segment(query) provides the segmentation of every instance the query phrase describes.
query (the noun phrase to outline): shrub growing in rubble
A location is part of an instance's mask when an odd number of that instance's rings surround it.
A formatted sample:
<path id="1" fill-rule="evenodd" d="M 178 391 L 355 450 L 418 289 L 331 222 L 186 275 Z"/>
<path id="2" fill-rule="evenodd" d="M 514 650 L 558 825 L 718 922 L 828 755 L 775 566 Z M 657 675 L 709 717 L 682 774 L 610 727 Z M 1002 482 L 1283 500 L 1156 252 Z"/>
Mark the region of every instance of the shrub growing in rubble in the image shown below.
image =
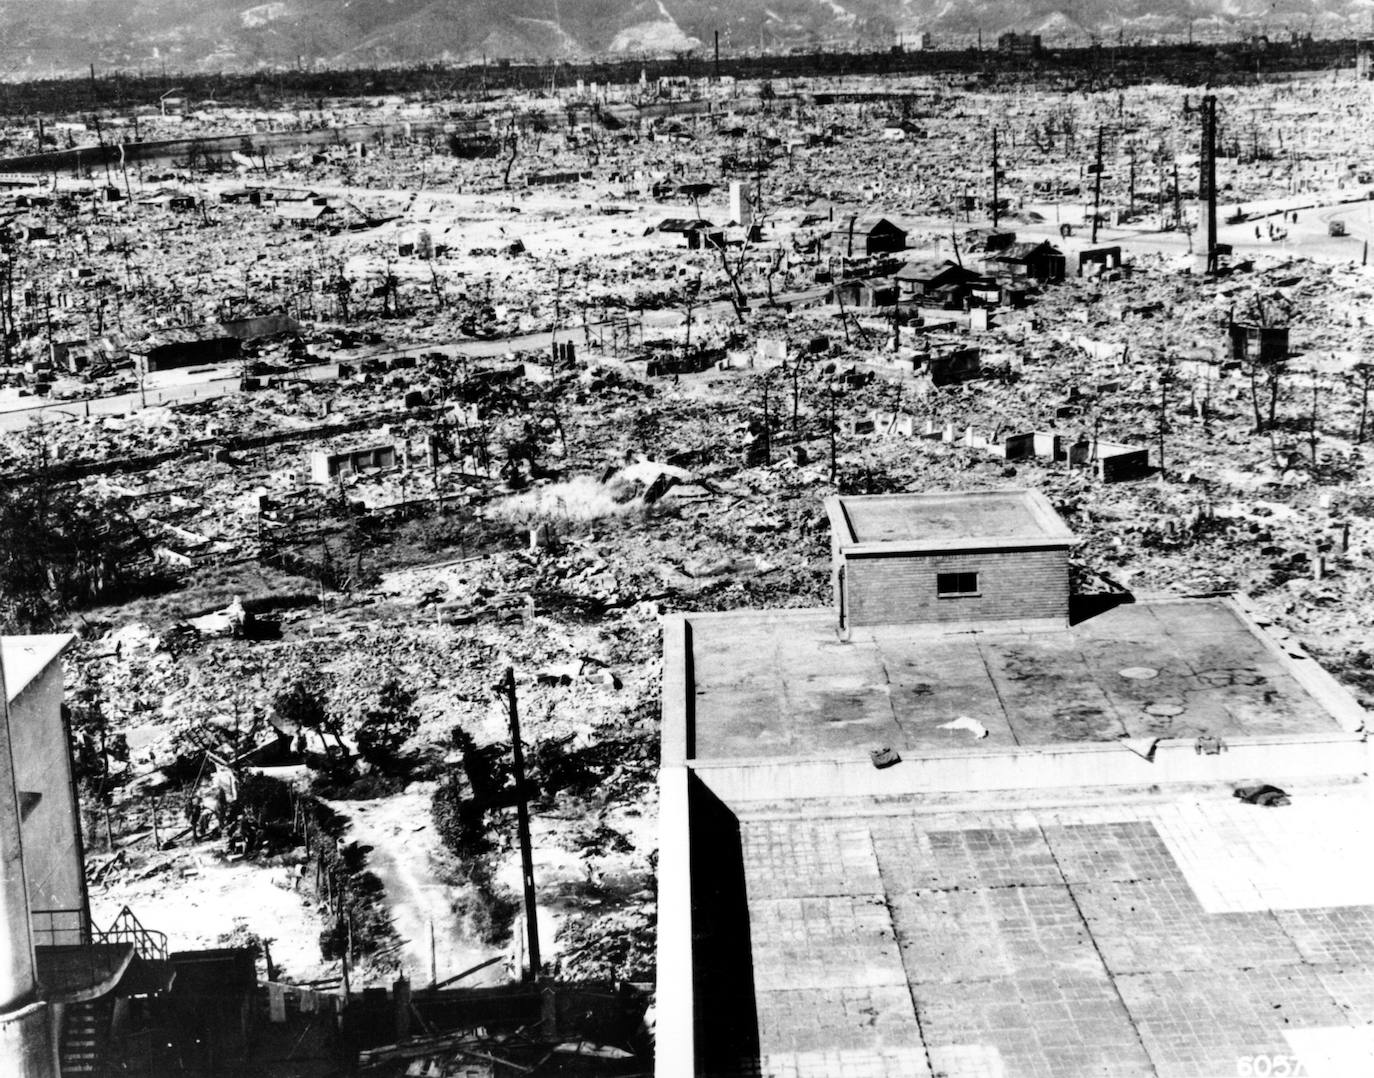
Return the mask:
<path id="1" fill-rule="evenodd" d="M 327 961 L 340 959 L 348 955 L 350 936 L 354 956 L 371 954 L 396 938 L 390 914 L 383 900 L 384 885 L 375 874 L 364 868 L 348 874 L 344 870 L 338 877 L 344 896 L 334 921 L 321 931 L 319 938 L 321 957 Z"/>
<path id="2" fill-rule="evenodd" d="M 461 858 L 475 857 L 490 851 L 492 842 L 487 830 L 485 808 L 479 803 L 463 797 L 466 788 L 456 775 L 448 775 L 437 785 L 432 796 L 431 807 L 433 820 L 440 839 L 447 849 Z"/>
<path id="3" fill-rule="evenodd" d="M 420 720 L 411 711 L 415 695 L 403 688 L 397 679 L 391 677 L 381 688 L 376 706 L 367 711 L 356 732 L 357 752 L 373 767 L 382 772 L 401 773 L 407 770 L 406 763 L 399 755 L 403 745 L 414 734 Z"/>
<path id="4" fill-rule="evenodd" d="M 297 846 L 296 821 L 296 798 L 289 786 L 279 780 L 249 771 L 238 781 L 238 795 L 234 810 L 235 819 L 230 829 L 239 831 L 243 839 L 246 853 L 268 855 Z"/>
<path id="5" fill-rule="evenodd" d="M 514 920 L 520 909 L 521 903 L 514 891 L 494 880 L 490 866 L 484 858 L 466 863 L 453 881 L 461 886 L 462 891 L 454 904 L 454 912 L 465 919 L 469 933 L 485 944 L 494 946 L 502 944 L 509 939 Z"/>
<path id="6" fill-rule="evenodd" d="M 621 909 L 602 914 L 568 920 L 558 935 L 562 949 L 559 959 L 559 976 L 566 979 L 601 981 L 624 980 L 652 980 L 655 967 L 656 922 L 653 910 Z"/>
<path id="7" fill-rule="evenodd" d="M 273 705 L 278 716 L 288 726 L 301 732 L 312 731 L 320 738 L 321 745 L 327 751 L 329 747 L 324 739 L 327 733 L 334 737 L 337 747 L 343 748 L 338 720 L 330 716 L 323 695 L 303 680 L 295 680 L 275 697 Z"/>

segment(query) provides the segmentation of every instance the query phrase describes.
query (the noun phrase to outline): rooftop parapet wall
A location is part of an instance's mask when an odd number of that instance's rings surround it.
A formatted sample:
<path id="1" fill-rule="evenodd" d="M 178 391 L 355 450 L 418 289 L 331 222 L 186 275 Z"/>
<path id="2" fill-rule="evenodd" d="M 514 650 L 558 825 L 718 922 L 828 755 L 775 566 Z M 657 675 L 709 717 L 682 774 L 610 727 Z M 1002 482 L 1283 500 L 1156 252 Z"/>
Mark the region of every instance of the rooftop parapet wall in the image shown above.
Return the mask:
<path id="1" fill-rule="evenodd" d="M 996 752 L 972 750 L 908 757 L 888 768 L 876 770 L 866 754 L 830 760 L 747 760 L 701 763 L 693 771 L 724 802 L 738 808 L 747 804 L 826 799 L 871 799 L 911 795 L 1049 791 L 1197 784 L 1213 785 L 1343 779 L 1357 780 L 1369 772 L 1369 755 L 1362 734 L 1335 733 L 1249 738 L 1224 742 L 1223 750 L 1214 754 L 1199 748 L 1195 739 L 1124 739 L 1118 742 L 1041 745 Z"/>
<path id="2" fill-rule="evenodd" d="M 1127 602 L 1052 634 L 1010 623 L 986 625 L 977 633 L 934 624 L 857 629 L 849 642 L 835 639 L 832 616 L 825 610 L 745 611 L 672 617 L 665 622 L 663 764 L 738 764 L 763 760 L 856 760 L 868 768 L 868 750 L 889 745 L 906 758 L 938 757 L 965 749 L 986 755 L 1080 743 L 1122 752 L 1122 744 L 1156 740 L 1191 745 L 1199 737 L 1220 739 L 1234 747 L 1258 738 L 1310 740 L 1335 735 L 1361 736 L 1367 716 L 1349 692 L 1301 650 L 1266 633 L 1235 599 L 1159 597 Z M 956 720 L 977 720 L 978 737 Z"/>

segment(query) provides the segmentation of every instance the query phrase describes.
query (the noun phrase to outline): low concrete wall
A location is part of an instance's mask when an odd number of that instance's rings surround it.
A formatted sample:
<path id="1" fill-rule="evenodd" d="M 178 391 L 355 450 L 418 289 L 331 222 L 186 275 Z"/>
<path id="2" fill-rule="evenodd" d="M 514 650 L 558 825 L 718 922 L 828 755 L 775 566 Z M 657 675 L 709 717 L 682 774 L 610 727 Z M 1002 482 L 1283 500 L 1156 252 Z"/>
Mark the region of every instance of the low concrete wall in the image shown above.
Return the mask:
<path id="1" fill-rule="evenodd" d="M 1252 737 L 1230 740 L 1219 755 L 1200 754 L 1193 739 L 1159 740 L 1142 739 L 1098 744 L 1067 744 L 909 756 L 891 767 L 878 771 L 866 756 L 847 755 L 833 760 L 775 759 L 739 760 L 723 764 L 698 763 L 693 770 L 722 801 L 731 805 L 792 799 L 862 798 L 944 792 L 1052 789 L 1180 783 L 1248 782 L 1361 776 L 1369 771 L 1369 752 L 1361 734 L 1334 733 L 1299 736 Z"/>

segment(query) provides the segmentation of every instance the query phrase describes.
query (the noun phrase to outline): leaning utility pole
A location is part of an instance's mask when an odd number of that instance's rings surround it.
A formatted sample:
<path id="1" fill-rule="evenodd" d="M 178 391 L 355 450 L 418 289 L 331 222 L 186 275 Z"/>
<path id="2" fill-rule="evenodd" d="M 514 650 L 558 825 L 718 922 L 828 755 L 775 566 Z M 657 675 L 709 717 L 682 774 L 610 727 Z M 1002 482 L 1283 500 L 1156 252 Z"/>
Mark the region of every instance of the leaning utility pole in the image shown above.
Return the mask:
<path id="1" fill-rule="evenodd" d="M 997 229 L 1000 218 L 998 144 L 998 129 L 994 126 L 992 133 L 992 200 L 991 204 L 992 220 L 992 228 Z"/>
<path id="2" fill-rule="evenodd" d="M 1206 248 L 1206 274 L 1215 275 L 1217 271 L 1216 176 L 1215 160 L 1216 122 L 1216 99 L 1214 95 L 1205 95 L 1201 101 L 1202 132 L 1200 158 L 1199 196 L 1204 201 Z"/>
<path id="3" fill-rule="evenodd" d="M 516 795 L 518 837 L 521 856 L 524 904 L 526 917 L 528 969 L 526 979 L 538 982 L 541 968 L 531 842 L 523 752 L 520 734 L 513 667 L 508 667 L 504 681 L 512 746 L 513 767 Z"/>
<path id="4" fill-rule="evenodd" d="M 1103 167 L 1103 128 L 1100 123 L 1098 129 L 1096 152 L 1093 213 L 1091 229 L 1091 242 L 1095 245 L 1098 240 L 1099 217 L 1102 175 Z"/>

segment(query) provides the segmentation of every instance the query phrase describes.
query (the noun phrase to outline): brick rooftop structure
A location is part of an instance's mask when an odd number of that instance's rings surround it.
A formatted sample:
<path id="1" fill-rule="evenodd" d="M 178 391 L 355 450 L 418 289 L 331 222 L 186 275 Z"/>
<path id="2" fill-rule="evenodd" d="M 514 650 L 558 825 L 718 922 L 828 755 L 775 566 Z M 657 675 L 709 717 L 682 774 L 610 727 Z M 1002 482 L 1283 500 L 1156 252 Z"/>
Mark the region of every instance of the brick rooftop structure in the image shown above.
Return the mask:
<path id="1" fill-rule="evenodd" d="M 1069 599 L 1067 553 L 1076 540 L 1041 494 L 1025 491 L 1002 491 L 953 496 L 940 493 L 828 498 L 826 505 L 831 524 L 836 606 L 843 635 L 866 625 L 998 620 L 1042 623 L 1046 627 L 1067 624 Z"/>
<path id="2" fill-rule="evenodd" d="M 657 1023 L 658 1075 L 906 1076 L 1075 1078 L 1080 1075 L 1209 1078 L 1245 1073 L 1374 1074 L 1374 874 L 1364 869 L 1372 825 L 1362 710 L 1311 658 L 1269 636 L 1232 597 L 1136 599 L 1087 616 L 1069 606 L 1067 553 L 1073 537 L 1039 495 L 1004 493 L 832 499 L 836 571 L 865 556 L 914 561 L 973 551 L 982 584 L 989 558 L 1050 546 L 1063 569 L 1045 584 L 1064 617 L 1044 617 L 1033 575 L 1008 573 L 1031 614 L 916 620 L 916 597 L 940 609 L 935 564 L 907 572 L 908 603 L 889 585 L 871 621 L 841 625 L 836 610 L 782 610 L 675 616 L 665 626 Z M 1262 782 L 1283 786 L 1293 803 L 1268 809 L 1236 799 L 1234 787 Z"/>

